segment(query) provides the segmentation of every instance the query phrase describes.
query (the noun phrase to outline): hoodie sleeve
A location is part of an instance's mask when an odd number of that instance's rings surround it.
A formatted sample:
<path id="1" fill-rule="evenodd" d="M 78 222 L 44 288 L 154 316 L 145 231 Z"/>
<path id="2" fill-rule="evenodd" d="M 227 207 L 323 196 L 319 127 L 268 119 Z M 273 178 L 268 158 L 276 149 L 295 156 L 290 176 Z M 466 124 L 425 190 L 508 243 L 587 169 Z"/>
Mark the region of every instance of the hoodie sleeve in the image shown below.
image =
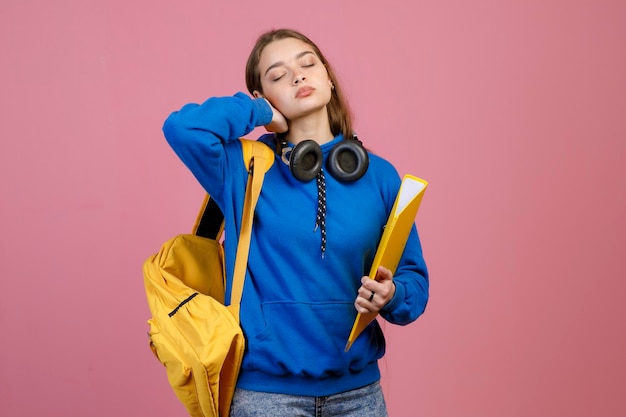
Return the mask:
<path id="1" fill-rule="evenodd" d="M 230 153 L 234 147 L 241 148 L 237 139 L 249 133 L 256 127 L 268 124 L 272 118 L 272 110 L 264 99 L 253 99 L 242 92 L 230 97 L 213 97 L 200 104 L 191 103 L 170 114 L 164 123 L 163 130 L 166 139 L 174 151 L 207 191 L 214 197 L 218 197 L 222 190 L 228 174 L 237 166 L 243 166 L 240 149 L 237 158 L 229 157 Z"/>
<path id="2" fill-rule="evenodd" d="M 416 320 L 424 311 L 426 307 L 429 295 L 429 278 L 427 268 L 423 256 L 420 242 L 416 227 L 414 224 L 411 232 L 410 232 L 406 246 L 399 264 L 396 270 L 393 278 L 396 289 L 394 296 L 390 302 L 381 309 L 380 314 L 386 320 L 392 323 L 400 325 L 406 325 Z"/>

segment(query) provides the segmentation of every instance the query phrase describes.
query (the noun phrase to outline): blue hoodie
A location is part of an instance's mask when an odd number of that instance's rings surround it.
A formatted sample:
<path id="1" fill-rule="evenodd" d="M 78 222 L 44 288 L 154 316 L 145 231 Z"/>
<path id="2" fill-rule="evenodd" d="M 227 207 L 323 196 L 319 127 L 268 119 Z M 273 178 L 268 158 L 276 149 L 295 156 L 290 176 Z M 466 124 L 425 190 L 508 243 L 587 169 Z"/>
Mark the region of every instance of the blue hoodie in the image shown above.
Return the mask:
<path id="1" fill-rule="evenodd" d="M 341 182 L 326 173 L 326 251 L 322 257 L 320 230 L 315 227 L 318 202 L 316 180 L 306 183 L 295 179 L 279 155 L 266 175 L 255 213 L 247 272 L 240 313 L 247 346 L 237 386 L 248 390 L 310 396 L 326 396 L 358 388 L 377 381 L 380 377 L 377 361 L 385 354 L 385 341 L 379 324 L 375 321 L 360 335 L 348 352 L 343 352 L 356 314 L 354 303 L 362 276 L 367 275 L 401 181 L 396 169 L 382 158 L 370 153 L 370 163 L 365 176 L 352 183 Z M 162 128 L 169 144 L 223 211 L 225 218 L 225 242 L 227 289 L 226 299 L 229 300 L 247 177 L 239 138 L 272 121 L 272 111 L 264 100 L 255 100 L 241 92 L 232 97 L 214 97 L 201 104 L 188 104 L 170 115 Z M 388 322 L 404 325 L 416 320 L 424 311 L 428 297 L 428 275 L 417 232 L 414 226 L 394 277 L 396 290 L 393 298 L 379 313 Z M 334 145 L 343 138 L 339 135 L 321 147 L 325 159 Z M 264 135 L 259 139 L 274 148 L 272 135 Z"/>

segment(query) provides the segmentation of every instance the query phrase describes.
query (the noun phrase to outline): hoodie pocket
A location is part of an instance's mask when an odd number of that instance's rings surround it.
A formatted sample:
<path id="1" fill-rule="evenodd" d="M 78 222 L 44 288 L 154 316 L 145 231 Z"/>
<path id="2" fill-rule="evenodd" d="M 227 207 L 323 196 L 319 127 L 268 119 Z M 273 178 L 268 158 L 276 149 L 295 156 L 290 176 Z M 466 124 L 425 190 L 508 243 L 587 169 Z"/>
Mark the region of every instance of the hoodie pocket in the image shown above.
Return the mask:
<path id="1" fill-rule="evenodd" d="M 365 333 L 371 333 L 359 337 L 367 339 L 367 343 L 357 343 L 347 352 L 343 352 L 355 317 L 354 303 L 313 303 L 275 302 L 263 304 L 262 308 L 264 328 L 259 334 L 249 338 L 248 351 L 250 367 L 277 376 L 292 374 L 318 378 L 341 375 L 351 372 L 357 372 L 382 356 L 384 352 L 384 341 L 379 326 L 375 323 L 366 329 Z"/>

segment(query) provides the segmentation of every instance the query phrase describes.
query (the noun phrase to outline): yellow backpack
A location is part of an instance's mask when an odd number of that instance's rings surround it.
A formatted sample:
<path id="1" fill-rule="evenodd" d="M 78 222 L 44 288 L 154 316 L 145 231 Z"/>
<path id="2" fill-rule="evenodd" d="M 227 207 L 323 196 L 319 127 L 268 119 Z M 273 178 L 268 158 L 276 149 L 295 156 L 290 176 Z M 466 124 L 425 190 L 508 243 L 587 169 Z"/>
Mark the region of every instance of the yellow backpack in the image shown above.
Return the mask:
<path id="1" fill-rule="evenodd" d="M 178 398 L 192 417 L 228 417 L 245 346 L 245 339 L 239 323 L 239 310 L 246 270 L 254 209 L 259 196 L 265 172 L 271 167 L 274 157 L 270 148 L 259 142 L 241 139 L 244 158 L 250 168 L 239 242 L 237 252 L 230 306 L 224 306 L 225 278 L 223 260 L 223 247 L 218 240 L 223 230 L 223 215 L 210 196 L 206 196 L 192 234 L 179 235 L 165 242 L 158 253 L 146 260 L 143 265 L 144 284 L 152 318 L 148 320 L 151 350 L 166 368 L 168 380 Z"/>

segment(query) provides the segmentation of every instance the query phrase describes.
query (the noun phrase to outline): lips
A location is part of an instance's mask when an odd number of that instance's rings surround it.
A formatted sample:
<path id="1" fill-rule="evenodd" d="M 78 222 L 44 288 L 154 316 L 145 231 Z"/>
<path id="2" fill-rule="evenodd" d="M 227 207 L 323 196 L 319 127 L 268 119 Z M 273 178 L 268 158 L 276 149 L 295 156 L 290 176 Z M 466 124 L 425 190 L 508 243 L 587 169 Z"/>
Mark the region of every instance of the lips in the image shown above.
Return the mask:
<path id="1" fill-rule="evenodd" d="M 306 86 L 304 86 L 297 90 L 296 97 L 297 98 L 301 98 L 306 97 L 312 94 L 315 90 L 314 88 Z"/>

